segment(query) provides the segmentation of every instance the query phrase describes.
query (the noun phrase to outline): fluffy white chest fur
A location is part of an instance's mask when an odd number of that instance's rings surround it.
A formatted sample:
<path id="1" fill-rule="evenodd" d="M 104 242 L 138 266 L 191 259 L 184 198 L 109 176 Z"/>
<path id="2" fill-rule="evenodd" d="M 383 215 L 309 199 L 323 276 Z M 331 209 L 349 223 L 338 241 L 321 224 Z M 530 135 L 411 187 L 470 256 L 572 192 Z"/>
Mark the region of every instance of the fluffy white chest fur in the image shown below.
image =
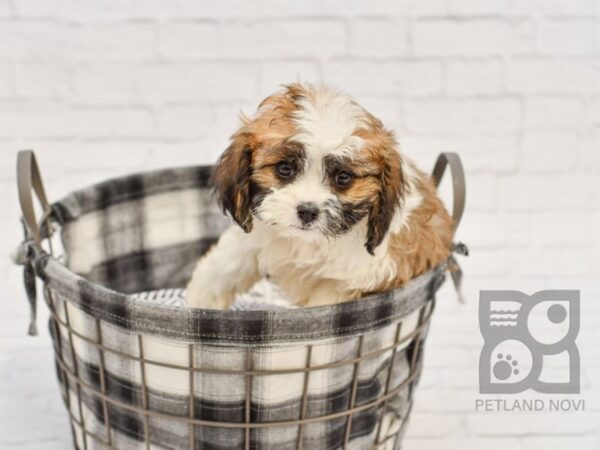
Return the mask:
<path id="1" fill-rule="evenodd" d="M 377 286 L 395 276 L 396 264 L 385 251 L 377 251 L 373 257 L 364 250 L 364 224 L 358 224 L 355 230 L 339 239 L 316 241 L 296 239 L 286 236 L 278 236 L 265 225 L 257 223 L 249 236 L 236 226 L 229 227 L 220 238 L 219 246 L 205 256 L 197 266 L 188 288 L 188 298 L 194 305 L 211 308 L 229 307 L 238 292 L 243 292 L 261 278 L 267 278 L 277 285 L 285 298 L 300 306 L 317 306 L 345 301 L 355 298 L 361 293 L 375 290 Z"/>

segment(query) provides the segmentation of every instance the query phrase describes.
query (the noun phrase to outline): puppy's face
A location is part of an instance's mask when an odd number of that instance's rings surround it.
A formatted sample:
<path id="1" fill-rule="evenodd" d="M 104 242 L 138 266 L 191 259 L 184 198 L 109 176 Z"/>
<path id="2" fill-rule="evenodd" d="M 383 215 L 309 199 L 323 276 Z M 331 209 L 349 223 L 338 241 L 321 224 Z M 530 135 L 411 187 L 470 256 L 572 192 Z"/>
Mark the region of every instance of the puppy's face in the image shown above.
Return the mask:
<path id="1" fill-rule="evenodd" d="M 268 97 L 260 105 L 256 117 L 244 120 L 244 124 L 232 138 L 232 143 L 218 162 L 214 175 L 216 191 L 223 207 L 244 230 L 251 231 L 254 220 L 261 220 L 281 233 L 306 239 L 332 238 L 346 233 L 362 219 L 367 218 L 365 245 L 370 254 L 381 243 L 402 198 L 404 184 L 400 158 L 393 137 L 379 121 L 343 94 L 323 88 L 306 87 L 295 84 L 286 87 L 284 91 Z"/>

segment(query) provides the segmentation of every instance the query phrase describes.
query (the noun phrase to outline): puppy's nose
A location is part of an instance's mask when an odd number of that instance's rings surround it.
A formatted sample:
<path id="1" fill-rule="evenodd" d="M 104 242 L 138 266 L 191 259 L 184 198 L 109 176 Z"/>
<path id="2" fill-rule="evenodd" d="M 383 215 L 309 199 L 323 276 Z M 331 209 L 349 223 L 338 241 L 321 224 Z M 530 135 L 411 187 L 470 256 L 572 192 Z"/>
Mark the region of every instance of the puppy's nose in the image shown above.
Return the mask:
<path id="1" fill-rule="evenodd" d="M 300 219 L 304 224 L 308 224 L 316 220 L 319 214 L 319 208 L 313 203 L 303 203 L 297 206 L 297 214 Z"/>

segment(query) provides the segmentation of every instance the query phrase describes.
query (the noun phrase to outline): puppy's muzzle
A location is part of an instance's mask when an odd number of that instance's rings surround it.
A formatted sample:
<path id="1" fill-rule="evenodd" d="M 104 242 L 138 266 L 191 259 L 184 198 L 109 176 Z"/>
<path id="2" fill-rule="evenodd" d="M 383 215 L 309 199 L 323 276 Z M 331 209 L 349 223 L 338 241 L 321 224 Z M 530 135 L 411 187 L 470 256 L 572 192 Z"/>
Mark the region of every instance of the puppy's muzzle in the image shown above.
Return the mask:
<path id="1" fill-rule="evenodd" d="M 308 203 L 303 203 L 297 206 L 297 214 L 302 224 L 307 225 L 313 222 L 318 218 L 319 214 L 319 208 L 314 203 L 306 202 Z"/>

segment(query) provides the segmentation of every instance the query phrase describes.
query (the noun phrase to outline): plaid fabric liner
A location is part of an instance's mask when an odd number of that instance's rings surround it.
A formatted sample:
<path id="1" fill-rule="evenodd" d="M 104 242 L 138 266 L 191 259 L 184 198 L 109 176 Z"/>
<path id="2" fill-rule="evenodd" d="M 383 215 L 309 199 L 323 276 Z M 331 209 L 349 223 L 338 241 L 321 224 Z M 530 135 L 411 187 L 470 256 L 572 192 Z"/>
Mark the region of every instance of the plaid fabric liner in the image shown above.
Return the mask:
<path id="1" fill-rule="evenodd" d="M 444 280 L 445 265 L 414 279 L 404 288 L 343 304 L 316 308 L 237 311 L 202 310 L 148 302 L 133 293 L 184 287 L 196 262 L 230 223 L 213 202 L 209 185 L 210 167 L 186 167 L 123 177 L 77 191 L 53 205 L 52 220 L 60 225 L 64 255 L 52 256 L 40 251 L 33 252 L 37 273 L 45 283 L 44 293 L 52 314 L 50 326 L 56 353 L 58 377 L 71 420 L 75 444 L 78 449 L 230 449 L 234 448 L 277 449 L 399 448 L 422 365 L 423 346 L 435 293 Z M 243 423 L 255 424 L 247 431 Z"/>

